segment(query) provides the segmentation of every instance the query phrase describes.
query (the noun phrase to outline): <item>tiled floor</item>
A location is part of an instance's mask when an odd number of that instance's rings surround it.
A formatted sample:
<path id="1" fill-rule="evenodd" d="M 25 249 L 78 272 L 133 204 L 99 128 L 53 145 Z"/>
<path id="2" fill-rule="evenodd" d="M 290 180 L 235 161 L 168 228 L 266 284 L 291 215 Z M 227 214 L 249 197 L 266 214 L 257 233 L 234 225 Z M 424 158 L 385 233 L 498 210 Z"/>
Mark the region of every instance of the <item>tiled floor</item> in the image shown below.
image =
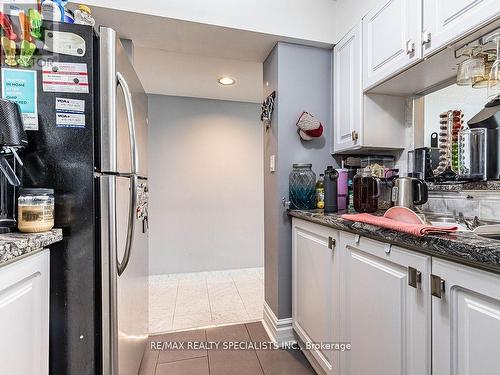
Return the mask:
<path id="1" fill-rule="evenodd" d="M 216 349 L 168 350 L 152 350 L 149 342 L 141 364 L 139 375 L 256 375 L 311 375 L 315 373 L 300 350 L 286 350 L 282 349 L 276 350 L 267 349 L 229 350 Z M 149 341 L 172 342 L 248 342 L 257 343 L 270 341 L 261 323 L 255 321 L 254 323 L 242 324 L 198 330 L 173 333 L 151 337 Z"/>
<path id="2" fill-rule="evenodd" d="M 264 297 L 263 268 L 252 268 L 236 270 L 182 274 L 158 275 L 150 277 L 150 314 L 149 318 L 150 334 L 162 333 L 184 329 L 205 327 L 209 326 L 248 322 L 262 319 Z"/>

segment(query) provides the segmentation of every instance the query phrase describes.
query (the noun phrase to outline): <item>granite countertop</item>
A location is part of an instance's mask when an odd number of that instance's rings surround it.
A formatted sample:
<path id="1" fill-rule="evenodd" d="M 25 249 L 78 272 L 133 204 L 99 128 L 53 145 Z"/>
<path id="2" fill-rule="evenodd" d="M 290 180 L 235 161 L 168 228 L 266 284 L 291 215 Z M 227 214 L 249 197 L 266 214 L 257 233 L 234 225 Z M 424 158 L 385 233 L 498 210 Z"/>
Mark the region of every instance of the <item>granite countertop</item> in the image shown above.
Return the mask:
<path id="1" fill-rule="evenodd" d="M 62 229 L 52 229 L 51 231 L 39 233 L 12 233 L 0 234 L 0 266 L 12 261 L 27 254 L 37 251 L 63 239 Z"/>
<path id="2" fill-rule="evenodd" d="M 487 191 L 489 190 L 496 191 L 500 190 L 500 180 L 490 180 L 492 181 L 487 181 L 465 182 L 461 183 L 457 182 L 453 183 L 446 183 L 440 184 L 429 182 L 427 183 L 429 191 L 444 192 L 449 192 L 472 191 Z"/>
<path id="3" fill-rule="evenodd" d="M 478 268 L 500 273 L 500 241 L 481 237 L 472 233 L 460 232 L 455 234 L 439 235 L 430 235 L 419 237 L 367 224 L 353 222 L 343 219 L 338 214 L 324 214 L 321 210 L 309 211 L 290 210 L 288 215 L 341 230 L 361 235 L 376 240 L 396 245 L 433 256 L 461 263 Z"/>

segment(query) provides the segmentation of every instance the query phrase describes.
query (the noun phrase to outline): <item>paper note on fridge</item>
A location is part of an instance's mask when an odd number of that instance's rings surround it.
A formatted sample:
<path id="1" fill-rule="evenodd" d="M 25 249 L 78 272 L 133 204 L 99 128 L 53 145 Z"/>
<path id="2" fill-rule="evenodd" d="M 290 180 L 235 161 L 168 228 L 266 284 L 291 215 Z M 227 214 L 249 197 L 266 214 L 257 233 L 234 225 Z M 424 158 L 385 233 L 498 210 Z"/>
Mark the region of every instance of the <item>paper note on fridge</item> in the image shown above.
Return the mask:
<path id="1" fill-rule="evenodd" d="M 46 66 L 43 67 L 43 73 L 42 80 L 44 92 L 57 92 L 80 93 L 89 93 L 89 85 L 87 65 L 88 64 L 80 63 L 48 62 Z"/>
<path id="2" fill-rule="evenodd" d="M 80 113 L 79 113 L 56 112 L 56 126 L 59 127 L 82 128 L 86 127 L 85 126 L 85 115 Z"/>
<path id="3" fill-rule="evenodd" d="M 1 68 L 2 92 L 2 98 L 16 102 L 20 107 L 25 130 L 38 130 L 37 91 L 37 80 L 36 71 L 16 69 Z"/>

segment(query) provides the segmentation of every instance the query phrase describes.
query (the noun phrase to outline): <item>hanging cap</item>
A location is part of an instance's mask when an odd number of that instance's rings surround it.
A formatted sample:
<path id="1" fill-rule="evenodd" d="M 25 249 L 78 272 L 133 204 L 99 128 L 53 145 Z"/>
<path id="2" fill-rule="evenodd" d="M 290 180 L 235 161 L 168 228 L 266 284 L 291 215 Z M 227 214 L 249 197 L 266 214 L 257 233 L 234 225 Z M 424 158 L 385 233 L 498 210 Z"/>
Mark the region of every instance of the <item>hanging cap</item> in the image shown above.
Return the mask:
<path id="1" fill-rule="evenodd" d="M 78 9 L 88 13 L 90 14 L 91 12 L 90 6 L 89 8 L 87 5 L 80 4 L 78 8 Z"/>

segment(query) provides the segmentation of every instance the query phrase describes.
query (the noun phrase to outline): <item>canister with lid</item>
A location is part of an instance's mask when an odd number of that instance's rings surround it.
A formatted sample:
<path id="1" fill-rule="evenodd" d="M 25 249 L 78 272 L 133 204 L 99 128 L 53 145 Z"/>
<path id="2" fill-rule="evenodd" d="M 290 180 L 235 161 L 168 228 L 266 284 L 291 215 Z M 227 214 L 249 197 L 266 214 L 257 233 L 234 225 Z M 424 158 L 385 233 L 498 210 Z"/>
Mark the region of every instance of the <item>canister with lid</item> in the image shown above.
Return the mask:
<path id="1" fill-rule="evenodd" d="M 20 190 L 20 195 L 18 199 L 18 228 L 21 232 L 30 233 L 45 232 L 53 228 L 54 224 L 54 189 L 34 188 L 26 188 Z"/>

